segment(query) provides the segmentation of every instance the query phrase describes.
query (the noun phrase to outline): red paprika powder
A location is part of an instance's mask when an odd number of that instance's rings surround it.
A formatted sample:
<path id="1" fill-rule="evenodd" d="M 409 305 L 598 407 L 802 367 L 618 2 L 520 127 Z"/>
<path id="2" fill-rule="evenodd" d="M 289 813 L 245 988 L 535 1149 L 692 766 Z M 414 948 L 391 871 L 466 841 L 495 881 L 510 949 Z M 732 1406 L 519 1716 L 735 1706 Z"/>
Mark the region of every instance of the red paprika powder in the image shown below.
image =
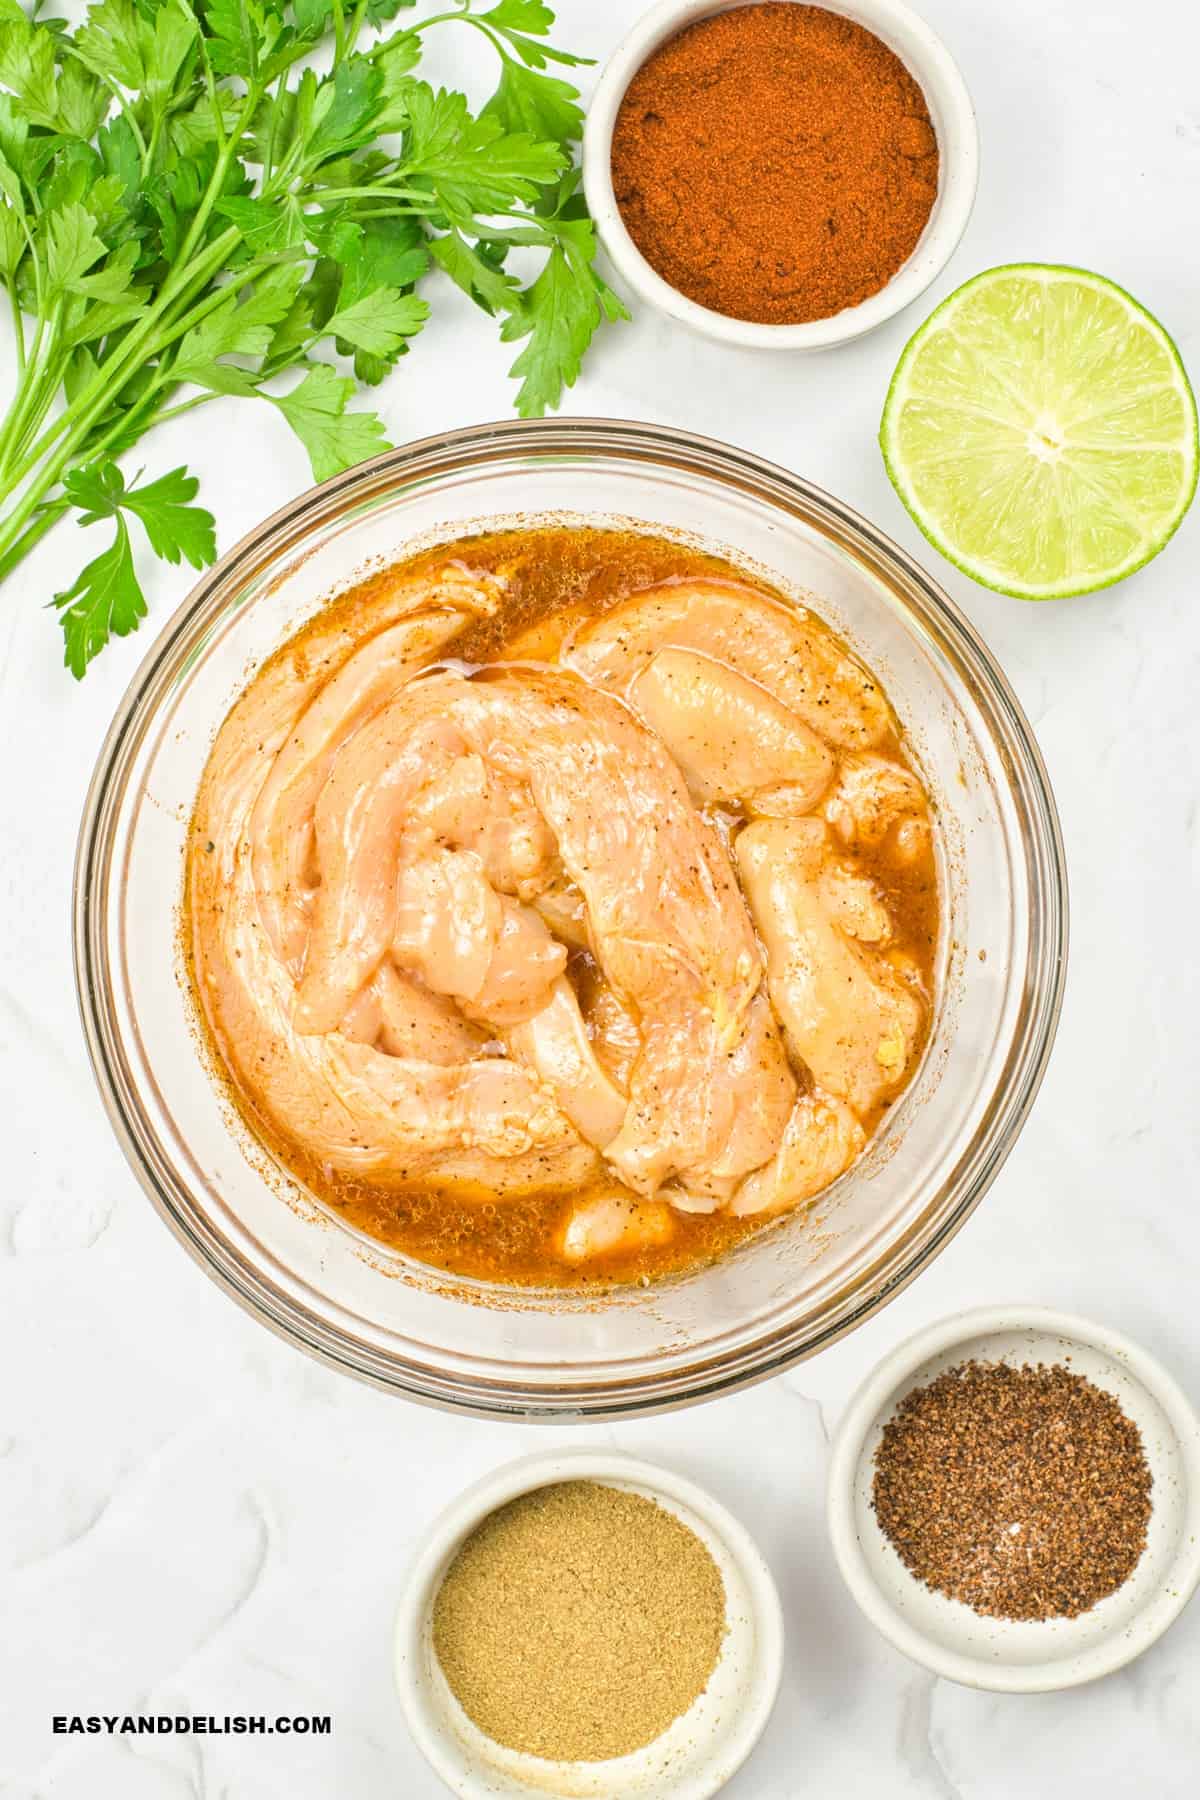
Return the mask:
<path id="1" fill-rule="evenodd" d="M 674 288 L 710 310 L 741 319 L 784 325 L 827 317 L 861 302 L 882 288 L 914 250 L 937 195 L 938 145 L 923 93 L 898 57 L 871 32 L 833 11 L 787 1 L 741 6 L 699 21 L 663 45 L 635 75 L 620 107 L 612 145 L 612 179 L 622 218 L 644 258 Z"/>

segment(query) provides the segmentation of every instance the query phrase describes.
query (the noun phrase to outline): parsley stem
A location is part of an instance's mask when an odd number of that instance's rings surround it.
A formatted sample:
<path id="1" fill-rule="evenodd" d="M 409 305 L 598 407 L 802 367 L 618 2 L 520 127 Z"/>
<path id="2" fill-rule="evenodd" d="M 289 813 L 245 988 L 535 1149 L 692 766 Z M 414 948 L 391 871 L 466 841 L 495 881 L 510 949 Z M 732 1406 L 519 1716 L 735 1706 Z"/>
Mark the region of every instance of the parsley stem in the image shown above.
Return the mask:
<path id="1" fill-rule="evenodd" d="M 4 478 L 4 487 L 10 493 L 50 452 L 55 442 L 74 427 L 75 422 L 86 414 L 88 425 L 118 396 L 126 379 L 145 360 L 147 343 L 179 300 L 186 299 L 189 290 L 208 282 L 218 272 L 241 239 L 240 231 L 231 226 L 188 266 L 177 269 L 167 281 L 154 308 L 136 324 L 99 367 L 92 379 L 49 427 L 15 470 Z M 5 533 L 0 529 L 0 548 L 5 541 Z M 52 482 L 40 487 L 44 493 Z"/>
<path id="2" fill-rule="evenodd" d="M 15 288 L 10 287 L 9 291 L 14 337 L 19 371 L 24 371 L 26 360 L 26 351 L 23 319 Z"/>
<path id="3" fill-rule="evenodd" d="M 0 583 L 4 580 L 69 508 L 69 504 L 64 497 L 42 503 L 37 513 L 16 542 L 0 558 Z"/>
<path id="4" fill-rule="evenodd" d="M 414 34 L 418 34 L 429 28 L 445 22 L 464 20 L 473 23 L 466 11 L 455 10 L 432 15 L 425 19 L 413 23 L 409 28 Z"/>
<path id="5" fill-rule="evenodd" d="M 61 299 L 53 305 L 49 318 L 39 317 L 30 355 L 17 396 L 0 430 L 0 479 L 6 477 L 13 462 L 21 454 L 31 433 L 37 430 L 50 406 L 61 379 L 61 369 L 56 355 L 63 303 Z"/>
<path id="6" fill-rule="evenodd" d="M 179 263 L 186 264 L 199 243 L 215 205 L 222 193 L 230 165 L 263 97 L 263 90 L 255 81 L 248 85 L 244 104 L 231 136 L 218 153 L 215 165 L 177 259 Z"/>
<path id="7" fill-rule="evenodd" d="M 119 439 L 127 436 L 133 428 L 140 435 L 154 425 L 221 396 L 207 391 L 175 406 L 167 407 L 163 404 L 176 385 L 168 380 L 159 388 L 149 390 L 136 404 L 118 417 L 103 434 L 94 440 L 89 439 L 79 448 L 83 458 L 90 461 L 103 455 Z"/>
<path id="8" fill-rule="evenodd" d="M 358 216 L 365 220 L 372 220 L 395 217 L 426 217 L 428 213 L 428 205 L 402 205 L 374 207 Z"/>
<path id="9" fill-rule="evenodd" d="M 501 39 L 481 18 L 472 15 L 470 11 L 465 9 L 433 15 L 425 20 L 414 23 L 410 29 L 416 34 L 436 25 L 446 22 L 459 22 L 467 24 L 487 38 L 491 43 L 503 60 L 508 60 Z"/>
<path id="10" fill-rule="evenodd" d="M 370 201 L 376 199 L 407 199 L 419 202 L 419 210 L 426 214 L 430 209 L 430 195 L 419 190 L 381 186 L 377 189 L 365 187 L 347 188 L 322 188 L 311 196 L 319 205 L 331 201 Z"/>
<path id="11" fill-rule="evenodd" d="M 155 115 L 149 143 L 143 150 L 143 174 L 147 175 L 152 172 L 161 132 L 164 121 L 164 115 L 160 112 Z"/>
<path id="12" fill-rule="evenodd" d="M 155 414 L 154 423 L 158 424 L 179 416 L 197 407 L 207 404 L 216 399 L 224 397 L 214 391 L 206 390 L 184 401 L 163 409 Z"/>
<path id="13" fill-rule="evenodd" d="M 126 379 L 143 360 L 147 343 L 181 293 L 198 280 L 207 281 L 223 266 L 242 235 L 232 226 L 190 264 L 168 278 L 156 307 L 132 329 L 115 352 L 107 359 L 85 389 L 44 434 L 32 453 L 5 483 L 8 494 L 29 474 L 33 480 L 0 528 L 0 558 L 5 553 L 43 497 L 57 485 L 96 421 L 118 395 Z M 61 438 L 58 449 L 51 453 L 51 446 Z"/>
<path id="14" fill-rule="evenodd" d="M 348 28 L 346 47 L 348 53 L 353 51 L 360 33 L 367 6 L 368 0 L 357 0 Z"/>

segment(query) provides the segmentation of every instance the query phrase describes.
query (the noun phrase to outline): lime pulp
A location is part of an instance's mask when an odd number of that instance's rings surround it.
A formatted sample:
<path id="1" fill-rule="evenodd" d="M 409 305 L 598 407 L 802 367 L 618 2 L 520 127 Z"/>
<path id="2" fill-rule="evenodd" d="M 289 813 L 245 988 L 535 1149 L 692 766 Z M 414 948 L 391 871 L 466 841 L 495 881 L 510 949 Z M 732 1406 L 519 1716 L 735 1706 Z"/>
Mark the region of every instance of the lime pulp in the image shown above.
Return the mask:
<path id="1" fill-rule="evenodd" d="M 1117 285 L 1088 271 L 1051 265 L 1017 264 L 990 269 L 960 287 L 918 329 L 900 357 L 885 405 L 879 438 L 889 476 L 920 529 L 945 556 L 983 585 L 1029 600 L 1084 594 L 1124 578 L 1157 554 L 1178 526 L 1197 488 L 1198 448 L 1196 403 L 1175 344 L 1157 320 Z"/>

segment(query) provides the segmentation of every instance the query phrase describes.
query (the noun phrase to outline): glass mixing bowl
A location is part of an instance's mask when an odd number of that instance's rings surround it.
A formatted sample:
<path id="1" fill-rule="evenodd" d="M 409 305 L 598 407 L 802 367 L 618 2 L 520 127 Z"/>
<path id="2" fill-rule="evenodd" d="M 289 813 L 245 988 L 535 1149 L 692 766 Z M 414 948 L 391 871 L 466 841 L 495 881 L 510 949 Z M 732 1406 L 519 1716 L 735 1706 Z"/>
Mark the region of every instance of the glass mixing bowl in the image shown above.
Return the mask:
<path id="1" fill-rule="evenodd" d="M 409 1397 L 486 1415 L 563 1418 L 648 1412 L 697 1400 L 771 1374 L 823 1348 L 881 1306 L 931 1260 L 977 1205 L 1012 1147 L 1043 1075 L 1060 1008 L 1067 934 L 1066 877 L 1055 808 L 1035 741 L 1003 674 L 965 619 L 925 572 L 865 521 L 798 478 L 737 450 L 662 427 L 570 419 L 473 427 L 389 453 L 319 487 L 264 523 L 200 581 L 139 670 L 104 745 L 82 822 L 74 901 L 77 981 L 86 1036 L 107 1109 L 134 1171 L 175 1234 L 220 1284 L 265 1323 L 326 1362 Z M 658 1285 L 590 1296 L 501 1290 L 424 1271 L 352 1231 L 287 1178 L 244 1126 L 212 1072 L 179 963 L 177 936 L 186 825 L 213 735 L 256 666 L 330 597 L 377 563 L 473 530 L 550 517 L 644 526 L 710 547 L 771 579 L 830 620 L 880 676 L 908 731 L 938 808 L 943 912 L 938 1006 L 930 1042 L 914 1081 L 862 1158 L 808 1215 L 781 1219 L 715 1265 Z"/>

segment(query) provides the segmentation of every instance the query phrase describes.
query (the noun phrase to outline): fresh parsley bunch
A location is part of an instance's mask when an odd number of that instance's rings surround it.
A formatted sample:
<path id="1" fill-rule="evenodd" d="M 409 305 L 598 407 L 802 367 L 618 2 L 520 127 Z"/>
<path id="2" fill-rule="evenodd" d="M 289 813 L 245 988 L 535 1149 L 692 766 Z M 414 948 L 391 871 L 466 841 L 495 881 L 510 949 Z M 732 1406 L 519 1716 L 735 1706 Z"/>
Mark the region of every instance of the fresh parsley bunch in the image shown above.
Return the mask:
<path id="1" fill-rule="evenodd" d="M 0 2 L 0 276 L 11 298 L 18 362 L 16 390 L 0 431 L 0 580 L 68 510 L 84 525 L 113 520 L 114 540 L 56 600 L 70 669 L 78 678 L 110 637 L 134 630 L 147 610 L 132 556 L 131 525 L 160 557 L 201 568 L 215 557 L 214 518 L 193 503 L 198 483 L 182 468 L 128 484 L 116 462 L 155 423 L 228 395 L 270 405 L 303 441 L 319 481 L 387 446 L 376 414 L 348 408 L 357 386 L 377 384 L 420 331 L 430 307 L 417 290 L 435 265 L 499 321 L 503 340 L 523 343 L 512 369 L 522 416 L 541 415 L 574 381 L 595 328 L 624 310 L 593 269 L 595 241 L 570 153 L 582 123 L 576 88 L 547 69 L 581 61 L 546 41 L 555 16 L 541 0 L 455 0 L 448 10 L 388 29 L 416 0 L 96 0 L 77 30 Z M 499 55 L 499 87 L 477 115 L 460 93 L 436 91 L 416 75 L 427 30 L 463 26 L 483 36 Z M 542 253 L 540 272 L 524 286 L 505 265 L 517 245 Z"/>

